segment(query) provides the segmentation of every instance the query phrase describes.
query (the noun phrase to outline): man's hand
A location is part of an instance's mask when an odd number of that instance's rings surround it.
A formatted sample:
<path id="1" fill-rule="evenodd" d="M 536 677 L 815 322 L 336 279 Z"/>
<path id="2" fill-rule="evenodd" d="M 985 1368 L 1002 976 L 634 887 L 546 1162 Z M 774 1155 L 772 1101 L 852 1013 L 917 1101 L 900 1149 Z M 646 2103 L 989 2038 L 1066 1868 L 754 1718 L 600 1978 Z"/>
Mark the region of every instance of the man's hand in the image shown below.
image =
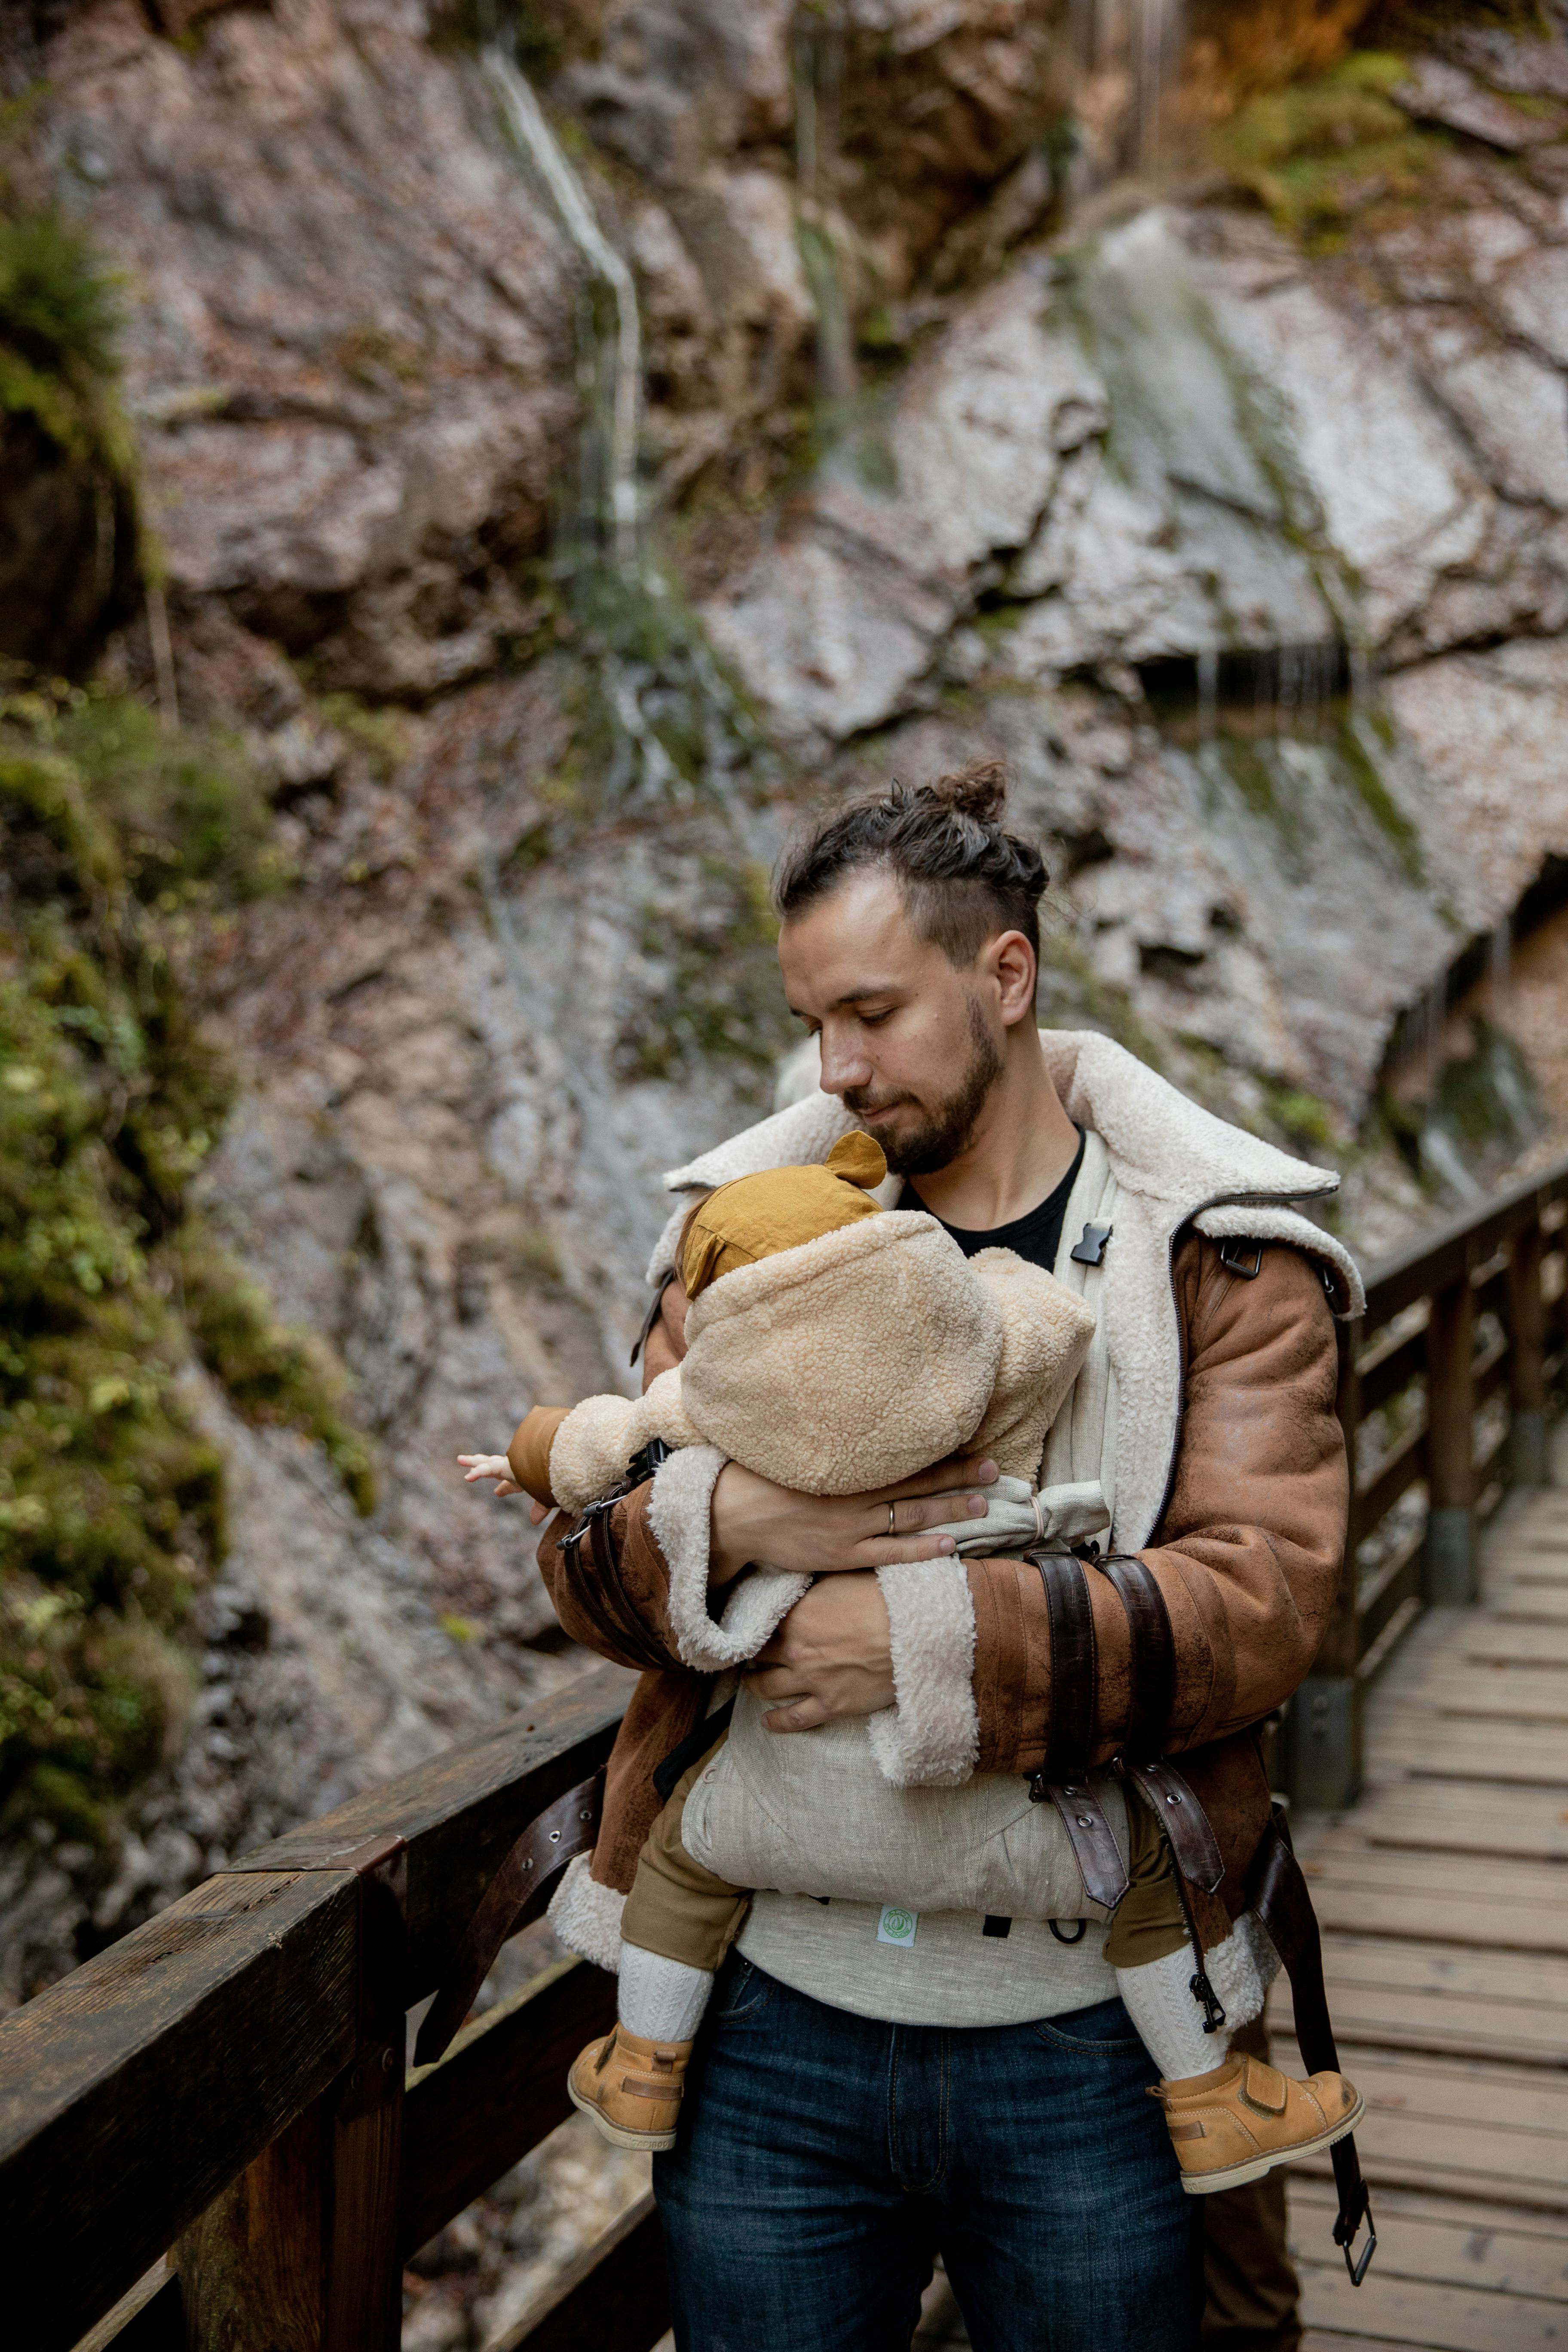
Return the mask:
<path id="1" fill-rule="evenodd" d="M 791 1492 L 731 1461 L 721 1471 L 713 1489 L 710 1512 L 710 1584 L 721 1588 L 752 1562 L 814 1575 L 858 1570 L 953 1554 L 952 1536 L 931 1537 L 923 1529 L 966 1517 L 984 1518 L 989 1507 L 981 1489 L 998 1476 L 995 1462 L 955 1457 L 896 1485 L 855 1497 L 812 1496 Z"/>
<path id="2" fill-rule="evenodd" d="M 785 1616 L 750 1672 L 754 1689 L 772 1707 L 763 1719 L 771 1731 L 805 1731 L 835 1717 L 864 1717 L 893 1705 L 895 1696 L 888 1613 L 874 1574 L 854 1572 L 815 1585 Z"/>

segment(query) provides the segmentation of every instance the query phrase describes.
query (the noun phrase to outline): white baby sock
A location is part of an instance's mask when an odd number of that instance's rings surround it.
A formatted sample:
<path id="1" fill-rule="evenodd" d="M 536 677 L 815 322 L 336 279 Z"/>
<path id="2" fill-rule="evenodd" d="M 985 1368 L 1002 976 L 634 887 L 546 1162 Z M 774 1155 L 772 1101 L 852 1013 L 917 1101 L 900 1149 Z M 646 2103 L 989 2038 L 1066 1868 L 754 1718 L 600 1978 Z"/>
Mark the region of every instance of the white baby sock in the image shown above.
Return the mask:
<path id="1" fill-rule="evenodd" d="M 1190 1990 L 1195 1964 L 1190 1946 L 1138 1968 L 1115 1970 L 1120 1994 L 1144 2044 L 1165 2081 L 1178 2081 L 1206 2074 L 1224 2063 L 1228 2052 L 1229 2032 L 1223 2024 L 1212 2034 L 1204 2031 L 1204 2011 Z"/>
<path id="2" fill-rule="evenodd" d="M 715 1981 L 712 1974 L 623 1941 L 619 1967 L 617 2012 L 619 2022 L 631 2033 L 656 2042 L 677 2042 L 693 2041 Z"/>

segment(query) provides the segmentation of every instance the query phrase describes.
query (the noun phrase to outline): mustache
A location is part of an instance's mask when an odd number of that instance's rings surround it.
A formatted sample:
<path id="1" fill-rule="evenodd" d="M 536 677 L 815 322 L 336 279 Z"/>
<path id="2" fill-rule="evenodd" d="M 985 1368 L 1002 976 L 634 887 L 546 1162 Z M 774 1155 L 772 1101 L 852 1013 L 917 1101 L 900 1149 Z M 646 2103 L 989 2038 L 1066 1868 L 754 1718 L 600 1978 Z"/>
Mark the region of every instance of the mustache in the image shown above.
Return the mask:
<path id="1" fill-rule="evenodd" d="M 855 1087 L 845 1090 L 840 1097 L 846 1108 L 857 1116 L 880 1112 L 903 1104 L 916 1102 L 917 1097 L 906 1091 L 892 1091 L 879 1097 L 870 1087 Z"/>

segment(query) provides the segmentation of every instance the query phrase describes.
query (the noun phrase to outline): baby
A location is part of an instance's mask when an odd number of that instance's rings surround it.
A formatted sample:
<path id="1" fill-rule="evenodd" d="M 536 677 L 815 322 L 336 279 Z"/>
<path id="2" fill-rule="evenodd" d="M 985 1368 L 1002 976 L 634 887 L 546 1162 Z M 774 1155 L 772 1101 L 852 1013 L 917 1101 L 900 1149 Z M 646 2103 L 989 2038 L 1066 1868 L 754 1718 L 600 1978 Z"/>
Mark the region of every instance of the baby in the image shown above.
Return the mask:
<path id="1" fill-rule="evenodd" d="M 985 1517 L 949 1526 L 956 1549 L 989 1555 L 1079 1546 L 1109 1522 L 1098 1484 L 1038 1488 L 1046 1436 L 1084 1363 L 1096 1320 L 1082 1300 L 1040 1268 L 998 1248 L 967 1258 L 934 1218 L 881 1209 L 870 1194 L 887 1174 L 879 1146 L 858 1132 L 837 1142 L 825 1165 L 775 1170 L 722 1185 L 691 1213 L 678 1257 L 689 1302 L 685 1360 L 652 1381 L 642 1398 L 593 1397 L 572 1411 L 536 1407 L 520 1425 L 506 1456 L 462 1456 L 470 1479 L 492 1475 L 574 1515 L 616 1486 L 651 1440 L 671 1448 L 706 1444 L 795 1492 L 856 1495 L 891 1485 L 963 1449 L 992 1456 L 1000 1471 Z M 687 2067 L 717 1970 L 744 1920 L 752 1895 L 699 1858 L 724 1798 L 730 1714 L 714 1692 L 715 1738 L 674 1785 L 645 1845 L 623 1916 L 616 2027 L 581 2053 L 569 2073 L 569 2096 L 613 2144 L 658 2151 L 674 2145 Z M 1255 2138 L 1191 2120 L 1245 2097 L 1246 2067 L 1227 2065 L 1224 2024 L 1199 2014 L 1188 1922 L 1171 1849 L 1151 1810 L 1127 1784 L 1128 1891 L 1111 1916 L 1103 1956 L 1155 2065 L 1185 2188 L 1196 2193 L 1234 2185 L 1342 2137 L 1361 2111 L 1355 2093 L 1336 2074 L 1288 2084 L 1287 2130 L 1265 2156 Z M 726 1623 L 742 1608 L 758 1648 L 805 1582 L 756 1564 L 726 1606 Z M 1030 1890 L 1026 1863 L 1009 1907 L 1022 1918 L 1060 1916 L 1043 1867 Z M 876 1775 L 887 1738 L 872 1717 L 863 1769 Z M 746 1772 L 766 1774 L 770 1740 L 752 1741 Z M 1038 1843 L 1057 1835 L 1048 1806 L 1033 1809 Z M 930 1909 L 974 1907 L 956 1887 Z M 789 1888 L 821 1896 L 843 1890 L 805 1884 L 797 1873 Z"/>

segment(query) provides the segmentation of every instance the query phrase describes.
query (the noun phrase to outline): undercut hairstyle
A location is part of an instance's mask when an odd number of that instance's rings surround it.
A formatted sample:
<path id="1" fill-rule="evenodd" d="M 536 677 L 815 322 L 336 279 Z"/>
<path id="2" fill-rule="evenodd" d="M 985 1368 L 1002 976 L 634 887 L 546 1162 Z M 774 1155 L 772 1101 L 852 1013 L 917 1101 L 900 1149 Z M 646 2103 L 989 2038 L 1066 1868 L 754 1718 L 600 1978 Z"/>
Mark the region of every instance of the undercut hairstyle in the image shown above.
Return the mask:
<path id="1" fill-rule="evenodd" d="M 1002 761 L 989 759 L 912 787 L 896 780 L 885 790 L 826 814 L 784 852 L 773 873 L 773 892 L 775 911 L 785 920 L 828 895 L 859 867 L 882 867 L 897 877 L 910 919 L 960 969 L 972 963 L 986 941 L 1003 931 L 1018 930 L 1039 954 L 1038 903 L 1048 884 L 1049 874 L 1037 846 L 1004 829 L 1007 777 Z"/>

